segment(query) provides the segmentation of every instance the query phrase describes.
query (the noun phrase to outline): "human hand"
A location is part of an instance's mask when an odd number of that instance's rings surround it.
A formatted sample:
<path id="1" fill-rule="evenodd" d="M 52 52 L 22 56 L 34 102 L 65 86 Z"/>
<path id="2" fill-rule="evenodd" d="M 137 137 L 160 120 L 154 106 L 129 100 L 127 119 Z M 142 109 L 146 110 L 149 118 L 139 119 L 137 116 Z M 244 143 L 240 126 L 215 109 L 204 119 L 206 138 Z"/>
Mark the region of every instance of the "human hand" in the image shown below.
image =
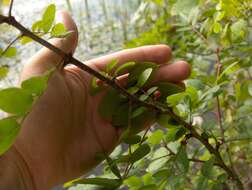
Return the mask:
<path id="1" fill-rule="evenodd" d="M 90 82 L 92 78 L 89 74 L 74 66 L 68 66 L 60 71 L 56 71 L 50 79 L 47 90 L 34 105 L 31 112 L 22 124 L 22 128 L 13 148 L 20 154 L 26 164 L 36 189 L 41 190 L 51 189 L 54 186 L 81 175 L 89 170 L 97 164 L 95 157 L 98 152 L 102 152 L 104 148 L 109 154 L 118 143 L 120 132 L 107 121 L 103 120 L 99 115 L 97 109 L 104 92 L 95 96 L 90 96 L 89 91 Z M 177 83 L 187 78 L 190 73 L 190 67 L 186 62 L 182 61 L 170 64 L 166 64 L 171 57 L 171 49 L 165 45 L 157 45 L 153 46 L 147 46 L 133 49 L 125 50 L 85 62 L 86 64 L 98 71 L 104 71 L 106 64 L 115 59 L 121 64 L 131 61 L 142 62 L 153 62 L 161 65 L 155 75 L 154 82 L 163 81 L 168 81 Z M 49 69 L 56 66 L 61 62 L 61 58 L 50 50 L 44 48 L 29 60 L 25 67 L 22 76 L 22 80 L 38 75 L 42 74 Z M 67 28 L 74 32 L 65 39 L 53 39 L 51 43 L 68 53 L 73 53 L 77 45 L 77 41 L 78 35 L 76 25 L 68 14 L 62 11 L 58 13 L 58 21 L 64 23 Z"/>

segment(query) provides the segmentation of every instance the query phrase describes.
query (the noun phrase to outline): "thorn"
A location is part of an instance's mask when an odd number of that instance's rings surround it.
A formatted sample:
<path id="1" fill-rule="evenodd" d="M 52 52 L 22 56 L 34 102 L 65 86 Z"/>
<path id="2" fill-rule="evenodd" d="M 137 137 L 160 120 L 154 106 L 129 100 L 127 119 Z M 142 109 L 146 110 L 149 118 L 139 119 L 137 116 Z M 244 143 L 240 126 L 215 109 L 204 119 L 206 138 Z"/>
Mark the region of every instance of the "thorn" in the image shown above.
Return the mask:
<path id="1" fill-rule="evenodd" d="M 158 90 L 154 92 L 154 98 L 157 99 L 161 96 L 161 92 Z"/>
<path id="2" fill-rule="evenodd" d="M 103 86 L 104 82 L 102 80 L 98 79 L 96 81 L 96 85 L 99 86 Z"/>

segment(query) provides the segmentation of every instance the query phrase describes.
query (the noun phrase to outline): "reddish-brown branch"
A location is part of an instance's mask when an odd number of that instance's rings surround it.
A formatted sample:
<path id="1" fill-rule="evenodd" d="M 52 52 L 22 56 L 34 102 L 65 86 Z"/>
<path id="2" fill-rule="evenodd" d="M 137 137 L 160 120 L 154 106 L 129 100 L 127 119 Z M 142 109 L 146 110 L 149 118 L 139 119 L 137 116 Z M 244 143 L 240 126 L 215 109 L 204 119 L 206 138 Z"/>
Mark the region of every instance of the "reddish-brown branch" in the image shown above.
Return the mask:
<path id="1" fill-rule="evenodd" d="M 217 109 L 218 121 L 221 133 L 221 137 L 222 139 L 221 138 L 222 144 L 223 144 L 225 140 L 225 131 L 222 124 L 222 118 L 221 109 L 219 96 L 217 96 L 216 99 L 217 105 Z M 217 59 L 216 64 L 216 79 L 217 81 L 221 73 L 222 67 L 220 56 L 220 49 L 218 48 L 217 47 L 216 54 Z"/>

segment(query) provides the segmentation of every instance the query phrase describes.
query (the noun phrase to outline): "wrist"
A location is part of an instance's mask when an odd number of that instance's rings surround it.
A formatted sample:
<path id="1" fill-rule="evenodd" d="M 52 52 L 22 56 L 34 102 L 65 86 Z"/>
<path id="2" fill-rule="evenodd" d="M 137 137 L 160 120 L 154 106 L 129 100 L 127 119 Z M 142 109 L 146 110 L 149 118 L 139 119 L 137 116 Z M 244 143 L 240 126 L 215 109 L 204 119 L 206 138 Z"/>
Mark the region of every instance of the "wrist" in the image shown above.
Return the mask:
<path id="1" fill-rule="evenodd" d="M 1 167 L 0 174 L 0 189 L 11 190 L 15 189 L 22 190 L 35 190 L 35 187 L 33 183 L 32 176 L 31 176 L 27 165 L 20 154 L 16 149 L 14 146 L 9 150 L 4 155 L 0 156 L 0 169 Z"/>

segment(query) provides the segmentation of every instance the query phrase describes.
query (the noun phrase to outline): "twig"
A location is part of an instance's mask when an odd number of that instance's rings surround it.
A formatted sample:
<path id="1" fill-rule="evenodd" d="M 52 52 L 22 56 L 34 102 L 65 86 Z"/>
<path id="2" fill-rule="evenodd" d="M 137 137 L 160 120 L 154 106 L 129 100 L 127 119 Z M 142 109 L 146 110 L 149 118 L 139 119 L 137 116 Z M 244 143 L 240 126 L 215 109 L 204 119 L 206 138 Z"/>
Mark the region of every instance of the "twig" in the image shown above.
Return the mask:
<path id="1" fill-rule="evenodd" d="M 162 143 L 164 148 L 169 152 L 169 154 L 165 156 L 172 156 L 170 155 L 175 156 L 176 155 L 175 152 L 172 151 L 165 142 L 163 139 L 163 143 Z M 203 160 L 192 158 L 187 159 L 191 162 L 205 163 L 205 161 Z M 217 163 L 213 164 L 222 168 L 221 165 L 220 165 Z M 161 156 L 160 159 L 162 158 Z"/>
<path id="2" fill-rule="evenodd" d="M 192 30 L 199 36 L 206 45 L 209 45 L 209 43 L 206 37 L 195 28 L 195 26 L 192 26 Z"/>
<path id="3" fill-rule="evenodd" d="M 128 116 L 128 126 L 127 130 L 130 131 L 131 127 L 132 127 L 131 122 L 132 105 L 132 103 L 133 102 L 129 101 L 129 105 Z M 123 175 L 123 179 L 128 176 L 129 171 L 128 171 L 130 167 L 130 161 L 129 159 L 125 168 L 124 174 Z M 129 154 L 131 157 L 132 151 L 131 144 L 129 144 Z"/>
<path id="4" fill-rule="evenodd" d="M 140 144 L 142 144 L 143 143 L 148 132 L 150 131 L 151 127 L 150 125 L 145 131 L 142 137 Z"/>
<path id="5" fill-rule="evenodd" d="M 0 55 L 0 57 L 2 57 L 14 43 L 18 40 L 24 35 L 21 34 L 19 35 L 11 41 L 8 45 L 3 51 Z"/>
<path id="6" fill-rule="evenodd" d="M 217 96 L 216 99 L 217 103 L 217 107 L 218 121 L 221 133 L 221 144 L 224 144 L 225 150 L 226 148 L 227 155 L 231 168 L 233 171 L 234 173 L 234 167 L 231 155 L 230 150 L 227 144 L 225 144 L 225 131 L 222 122 L 222 118 L 220 102 L 219 96 Z M 217 48 L 216 53 L 217 60 L 216 63 L 216 79 L 218 79 L 221 73 L 222 67 L 220 55 L 220 48 Z"/>
<path id="7" fill-rule="evenodd" d="M 227 139 L 226 138 L 225 143 L 229 143 L 241 141 L 251 141 L 252 143 L 252 137 L 245 137 L 241 138 L 233 138 Z"/>
<path id="8" fill-rule="evenodd" d="M 145 138 L 151 127 L 150 125 L 145 131 L 143 135 L 139 144 L 140 147 L 143 143 Z M 128 175 L 134 164 L 133 162 L 132 164 L 128 165 L 130 164 L 127 165 L 125 175 L 124 173 L 124 177 L 126 177 Z M 130 149 L 129 149 L 131 153 L 131 148 L 132 147 L 129 147 Z"/>
<path id="9" fill-rule="evenodd" d="M 176 155 L 175 154 L 168 146 L 164 140 L 162 140 L 163 147 L 172 155 Z"/>
<path id="10" fill-rule="evenodd" d="M 14 0 L 11 0 L 9 9 L 8 14 L 9 17 L 13 16 L 12 15 L 12 10 L 14 2 Z"/>
<path id="11" fill-rule="evenodd" d="M 219 96 L 216 97 L 217 101 L 217 107 L 218 121 L 221 132 L 222 140 L 223 143 L 225 139 L 224 134 L 225 133 L 222 123 L 222 117 L 220 103 Z M 216 54 L 217 59 L 216 64 L 216 79 L 218 79 L 221 73 L 222 66 L 220 58 L 220 49 L 218 48 L 217 47 Z"/>
<path id="12" fill-rule="evenodd" d="M 193 126 L 185 121 L 180 117 L 174 113 L 172 109 L 168 107 L 162 107 L 149 102 L 141 101 L 135 96 L 127 92 L 127 90 L 122 87 L 114 81 L 104 76 L 97 71 L 91 68 L 87 65 L 78 60 L 71 55 L 64 52 L 60 49 L 41 38 L 37 36 L 27 29 L 21 24 L 13 17 L 7 17 L 0 14 L 0 23 L 6 23 L 12 26 L 21 31 L 22 35 L 29 37 L 40 44 L 49 49 L 64 59 L 66 62 L 71 63 L 76 66 L 94 76 L 99 79 L 103 81 L 108 85 L 116 90 L 129 99 L 129 100 L 138 105 L 143 106 L 154 111 L 158 113 L 167 114 L 169 115 L 176 121 L 185 128 L 190 131 L 193 137 L 197 139 L 207 148 L 209 152 L 215 156 L 218 162 L 231 178 L 236 182 L 238 189 L 243 190 L 244 188 L 242 183 L 237 174 L 226 165 L 223 160 L 218 150 L 211 145 L 208 140 L 203 138 L 196 130 Z"/>
<path id="13" fill-rule="evenodd" d="M 217 96 L 216 99 L 217 103 L 217 107 L 218 121 L 221 133 L 221 138 L 222 138 L 221 140 L 223 144 L 225 140 L 225 131 L 222 124 L 222 118 L 221 109 L 219 96 Z M 222 66 L 220 56 L 220 49 L 218 48 L 217 47 L 216 54 L 217 59 L 216 64 L 216 77 L 218 80 L 219 75 L 220 77 Z"/>

